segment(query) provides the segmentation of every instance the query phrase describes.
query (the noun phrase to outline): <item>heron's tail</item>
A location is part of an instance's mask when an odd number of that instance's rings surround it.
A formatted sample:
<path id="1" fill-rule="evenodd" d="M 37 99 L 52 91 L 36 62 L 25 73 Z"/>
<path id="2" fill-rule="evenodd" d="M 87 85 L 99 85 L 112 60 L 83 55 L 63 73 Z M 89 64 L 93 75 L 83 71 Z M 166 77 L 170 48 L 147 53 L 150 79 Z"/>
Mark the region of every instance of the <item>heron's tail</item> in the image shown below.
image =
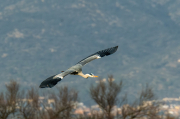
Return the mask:
<path id="1" fill-rule="evenodd" d="M 40 84 L 39 88 L 51 88 L 57 84 L 58 82 L 62 80 L 61 78 L 57 77 L 55 79 L 52 77 L 56 76 L 54 75 L 50 77 L 45 80 Z"/>

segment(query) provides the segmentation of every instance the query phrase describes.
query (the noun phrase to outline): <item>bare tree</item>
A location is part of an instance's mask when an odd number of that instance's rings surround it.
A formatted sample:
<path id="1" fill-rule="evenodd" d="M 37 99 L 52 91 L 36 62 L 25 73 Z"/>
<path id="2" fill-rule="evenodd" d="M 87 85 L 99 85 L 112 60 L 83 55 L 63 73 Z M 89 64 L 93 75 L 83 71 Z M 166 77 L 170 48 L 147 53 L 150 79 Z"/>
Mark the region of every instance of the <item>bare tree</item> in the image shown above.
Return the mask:
<path id="1" fill-rule="evenodd" d="M 114 106 L 118 105 L 118 103 L 122 102 L 126 99 L 125 98 L 121 98 L 123 99 L 121 100 L 118 99 L 118 95 L 121 91 L 122 87 L 122 81 L 119 83 L 114 82 L 113 80 L 113 76 L 109 76 L 109 78 L 107 82 L 107 83 L 102 81 L 102 80 L 95 86 L 91 85 L 90 90 L 90 94 L 92 99 L 97 103 L 104 113 L 103 112 L 104 118 L 111 119 L 115 118 L 114 117 L 111 112 L 112 112 Z"/>
<path id="2" fill-rule="evenodd" d="M 12 81 L 6 85 L 6 89 L 7 89 L 5 93 L 1 92 L 0 95 L 0 119 L 5 119 L 13 117 L 23 119 L 75 119 L 132 119 L 145 119 L 143 118 L 150 119 L 175 119 L 177 118 L 172 116 L 168 115 L 159 115 L 161 103 L 156 101 L 156 97 L 153 92 L 151 87 L 147 85 L 142 90 L 139 97 L 133 104 L 129 104 L 121 105 L 127 101 L 126 95 L 120 98 L 119 95 L 122 90 L 122 81 L 119 83 L 114 82 L 112 76 L 109 77 L 107 82 L 100 81 L 97 85 L 91 85 L 90 90 L 90 94 L 92 98 L 98 105 L 100 110 L 91 110 L 91 115 L 74 115 L 74 110 L 78 100 L 78 92 L 74 90 L 70 90 L 67 86 L 58 88 L 58 93 L 48 93 L 49 96 L 45 96 L 46 98 L 41 103 L 39 93 L 37 89 L 33 87 L 25 93 L 25 91 L 20 91 L 20 86 L 16 81 Z M 114 111 L 116 105 L 122 106 L 121 111 L 115 111 L 118 113 L 114 114 Z"/>
<path id="3" fill-rule="evenodd" d="M 105 119 L 105 116 L 102 114 L 96 111 L 92 110 L 91 111 L 91 115 L 78 115 L 77 114 L 76 119 Z"/>
<path id="4" fill-rule="evenodd" d="M 11 79 L 10 83 L 7 84 L 6 87 L 7 90 L 5 94 L 3 93 L 0 94 L 0 117 L 1 119 L 5 119 L 9 117 L 8 116 L 12 114 L 15 115 L 16 111 L 17 113 L 17 108 L 16 108 L 19 96 L 19 87 L 20 89 L 19 85 L 16 81 L 12 80 Z"/>
<path id="5" fill-rule="evenodd" d="M 122 108 L 122 118 L 125 119 L 130 119 L 141 118 L 146 117 L 148 119 L 160 119 L 159 110 L 160 112 L 160 103 L 155 101 L 155 96 L 152 90 L 152 88 L 150 88 L 147 84 L 145 89 L 142 89 L 140 96 L 132 105 L 124 105 Z"/>
<path id="6" fill-rule="evenodd" d="M 8 105 L 6 101 L 5 97 L 3 93 L 1 93 L 0 96 L 0 119 L 7 119 L 7 117 L 13 112 L 10 110 L 8 110 Z"/>
<path id="7" fill-rule="evenodd" d="M 32 87 L 26 94 L 25 91 L 19 91 L 19 84 L 15 81 L 11 81 L 10 83 L 6 85 L 6 89 L 7 89 L 6 93 L 1 93 L 0 96 L 0 117 L 1 119 L 5 119 L 9 117 L 14 117 L 26 119 L 41 119 L 39 118 L 46 119 L 50 119 L 48 118 L 54 119 L 58 118 L 65 119 L 69 119 L 72 117 L 73 113 L 74 106 L 78 103 L 76 103 L 78 100 L 78 93 L 74 90 L 69 90 L 66 86 L 58 89 L 58 94 L 53 93 L 50 99 L 47 99 L 47 103 L 46 101 L 40 103 L 38 90 Z M 48 103 L 49 100 L 53 100 L 54 101 L 51 106 Z"/>
<path id="8" fill-rule="evenodd" d="M 180 119 L 177 117 L 175 117 L 169 114 L 166 114 L 165 117 L 163 114 L 162 118 L 163 119 Z M 163 117 L 164 116 L 164 118 Z"/>
<path id="9" fill-rule="evenodd" d="M 72 115 L 74 107 L 75 106 L 77 101 L 78 101 L 78 93 L 74 90 L 69 90 L 68 87 L 64 86 L 66 87 L 59 88 L 58 93 L 59 94 L 52 94 L 51 99 L 52 100 L 54 100 L 54 103 L 50 103 L 52 104 L 50 108 L 48 109 L 47 110 L 48 114 L 50 119 L 55 119 L 59 118 L 64 119 L 68 119 L 72 118 Z"/>
<path id="10" fill-rule="evenodd" d="M 41 115 L 39 114 L 41 114 L 40 109 L 39 95 L 38 90 L 32 87 L 30 88 L 32 89 L 28 90 L 27 94 L 24 94 L 24 92 L 22 92 L 22 95 L 20 100 L 18 104 L 19 106 L 19 111 L 21 116 L 25 119 L 37 119 L 35 118 L 39 119 Z"/>

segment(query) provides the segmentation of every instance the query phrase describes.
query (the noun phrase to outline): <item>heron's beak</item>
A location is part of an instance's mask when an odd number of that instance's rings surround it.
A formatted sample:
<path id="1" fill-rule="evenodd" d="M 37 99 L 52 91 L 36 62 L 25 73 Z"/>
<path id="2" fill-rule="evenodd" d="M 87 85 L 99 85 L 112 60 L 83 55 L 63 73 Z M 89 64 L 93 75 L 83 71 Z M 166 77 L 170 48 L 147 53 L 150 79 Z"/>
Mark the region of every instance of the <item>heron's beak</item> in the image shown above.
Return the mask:
<path id="1" fill-rule="evenodd" d="M 99 77 L 97 76 L 92 76 L 95 77 Z"/>

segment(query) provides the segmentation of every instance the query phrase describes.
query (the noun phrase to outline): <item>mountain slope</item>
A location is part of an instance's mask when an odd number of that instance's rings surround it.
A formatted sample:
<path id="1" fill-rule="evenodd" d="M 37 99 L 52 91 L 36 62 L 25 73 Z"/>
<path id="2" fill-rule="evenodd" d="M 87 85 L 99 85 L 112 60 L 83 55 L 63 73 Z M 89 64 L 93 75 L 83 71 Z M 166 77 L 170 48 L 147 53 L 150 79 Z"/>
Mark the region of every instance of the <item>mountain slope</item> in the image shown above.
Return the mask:
<path id="1" fill-rule="evenodd" d="M 147 83 L 153 86 L 159 98 L 168 97 L 177 97 L 180 92 L 179 88 L 179 73 L 180 67 L 178 62 L 180 50 L 180 42 L 179 38 L 180 26 L 180 14 L 179 1 L 162 0 L 158 1 L 152 0 L 137 1 L 129 0 L 115 1 L 113 2 L 109 0 L 90 1 L 84 0 L 73 1 L 73 0 L 68 1 L 50 0 L 52 1 L 42 0 L 33 0 L 29 1 L 25 0 L 18 0 L 13 2 L 7 1 L 3 1 L 0 6 L 0 24 L 1 28 L 0 36 L 1 40 L 0 49 L 1 58 L 0 63 L 1 79 L 0 84 L 3 89 L 5 83 L 12 79 L 18 80 L 24 87 L 37 86 L 46 78 L 68 68 L 87 56 L 97 51 L 118 45 L 119 47 L 118 51 L 113 55 L 94 61 L 83 68 L 84 73 L 93 73 L 102 77 L 105 78 L 112 73 L 117 81 L 123 78 L 125 85 L 125 92 L 129 93 L 133 98 L 142 86 Z M 57 85 L 68 85 L 79 90 L 80 96 L 83 97 L 88 91 L 89 84 L 94 83 L 98 79 L 86 79 L 76 76 L 68 76 Z M 86 103 L 91 103 L 88 98 L 80 100 Z M 50 89 L 44 89 L 45 92 Z"/>

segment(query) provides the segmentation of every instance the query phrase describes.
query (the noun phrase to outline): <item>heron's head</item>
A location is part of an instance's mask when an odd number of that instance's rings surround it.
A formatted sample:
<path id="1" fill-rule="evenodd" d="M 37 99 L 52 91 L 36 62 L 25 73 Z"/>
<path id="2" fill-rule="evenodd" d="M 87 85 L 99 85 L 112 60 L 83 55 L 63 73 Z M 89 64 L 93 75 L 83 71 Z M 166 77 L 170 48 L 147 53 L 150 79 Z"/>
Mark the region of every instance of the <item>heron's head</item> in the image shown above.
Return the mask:
<path id="1" fill-rule="evenodd" d="M 93 77 L 94 78 L 99 76 L 96 76 L 92 73 L 90 73 L 85 75 L 89 76 L 86 78 L 91 77 Z"/>

